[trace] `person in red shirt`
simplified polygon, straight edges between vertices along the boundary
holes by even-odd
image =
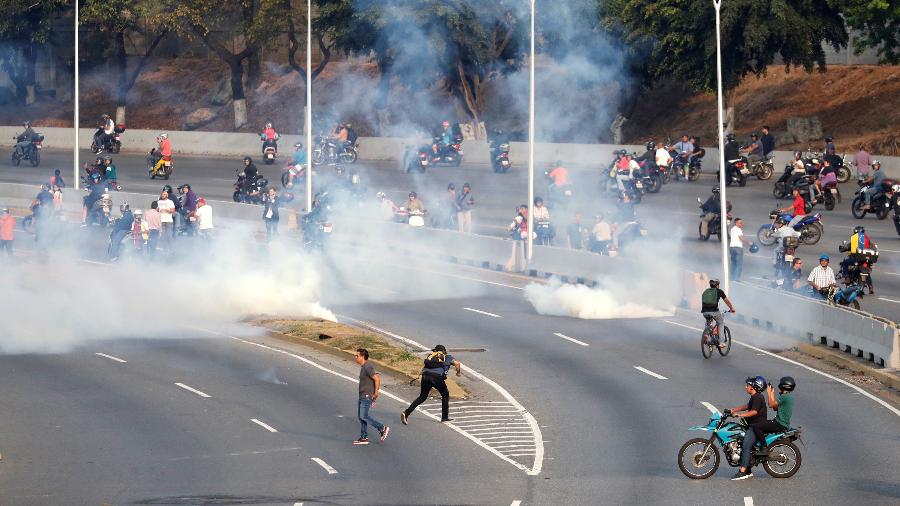
[[[567,184],[567,177],[568,173],[567,169],[563,167],[561,161],[558,161],[554,163],[552,170],[549,170],[548,177],[553,180],[555,186],[559,187]]]
[[[4,208],[0,213],[0,252],[5,248],[9,257],[13,257],[13,247],[15,223],[15,218],[10,213],[8,208]]]
[[[261,135],[261,138],[263,142],[262,149],[264,155],[266,147],[270,146],[274,147],[277,152],[277,141],[279,140],[280,136],[273,127],[272,123],[266,123],[265,127]]]
[[[780,212],[785,213],[791,213],[793,216],[791,220],[788,224],[788,226],[793,227],[806,215],[805,201],[796,188],[793,192],[793,201],[790,206],[780,209]]]
[[[154,167],[154,172],[158,174],[161,170],[164,163],[171,160],[172,151],[171,144],[166,133],[162,133],[157,137],[157,141],[159,144],[161,157]]]

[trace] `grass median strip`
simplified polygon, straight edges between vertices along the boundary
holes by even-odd
[[[366,348],[369,352],[370,360],[379,366],[405,378],[411,383],[419,378],[422,369],[423,357],[387,336],[339,323],[316,319],[310,320],[276,319],[255,319],[251,323],[268,329],[273,337],[294,343],[328,349],[350,359],[354,357],[358,348]],[[448,377],[447,383],[452,399],[463,399],[467,397],[466,391]]]

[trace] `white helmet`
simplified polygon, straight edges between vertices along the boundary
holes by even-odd
[[[272,123],[268,122],[267,122],[265,126],[266,129],[272,128]]]
[[[167,133],[161,133],[159,136],[160,139],[167,139]]]

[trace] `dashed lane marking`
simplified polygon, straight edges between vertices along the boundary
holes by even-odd
[[[749,497],[744,497],[744,506],[754,506],[754,503],[753,498],[748,496]]]
[[[463,307],[463,309],[472,312],[476,313],[495,318],[502,318],[501,316],[496,314],[480,310],[467,307]]]
[[[272,433],[277,433],[278,431],[274,428],[267,424],[255,418],[250,420],[252,422]]]
[[[668,320],[663,320],[663,321],[672,325],[674,325],[693,330],[702,332],[703,329],[691,326],[676,322]]]
[[[653,377],[663,380],[667,380],[668,378],[664,376],[644,368],[639,366],[634,366],[635,369]]]
[[[554,333],[554,335],[561,338],[579,345],[587,347],[589,344],[585,342],[579,340],[565,335],[557,332],[558,333]]]
[[[702,401],[701,404],[709,410],[712,414],[716,414],[720,413],[718,409],[714,406],[706,401]]]
[[[521,500],[515,500],[511,502],[510,506],[520,506],[522,502]]]
[[[182,383],[177,382],[174,384],[182,388],[198,395],[203,398],[210,398],[211,396],[199,390],[193,388],[189,386]]]
[[[326,470],[329,475],[338,474],[338,471],[321,459],[316,457],[310,459],[315,462],[324,469]]]
[[[127,361],[123,359],[119,358],[106,354],[98,352],[96,352],[95,355],[102,357],[121,363],[127,363]]]
[[[900,304],[900,300],[898,300],[882,297],[876,297],[880,300],[895,303]]]

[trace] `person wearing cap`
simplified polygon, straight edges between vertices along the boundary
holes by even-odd
[[[408,425],[408,418],[416,408],[426,400],[432,388],[436,389],[441,395],[441,422],[448,422],[453,420],[449,417],[449,392],[445,381],[450,367],[455,367],[457,377],[461,376],[461,363],[449,355],[445,346],[438,343],[425,358],[421,376],[420,395],[401,414],[401,421],[404,425]]]
[[[132,237],[135,249],[135,250],[142,254],[144,250],[144,246],[149,241],[149,228],[147,224],[143,219],[143,211],[140,209],[136,209],[133,213]]]
[[[206,203],[205,199],[199,198],[197,206],[196,214],[198,225],[198,233],[201,238],[208,239],[213,229],[213,220],[212,207]]]
[[[14,232],[16,220],[10,213],[8,208],[3,208],[0,212],[0,251],[5,249],[9,257],[13,256]]]
[[[837,286],[834,270],[829,266],[830,260],[829,256],[823,253],[819,259],[819,265],[812,269],[807,279],[809,286],[816,292],[824,296],[827,294],[829,287]]]

